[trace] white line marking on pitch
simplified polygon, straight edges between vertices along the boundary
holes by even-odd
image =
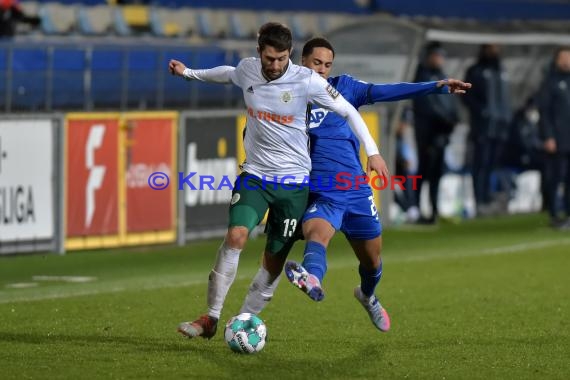
[[[521,243],[507,246],[490,248],[486,248],[479,250],[474,250],[450,254],[451,253],[442,253],[428,254],[404,257],[400,258],[396,257],[386,259],[395,262],[427,261],[441,259],[456,259],[463,258],[487,256],[511,254],[523,253],[528,250],[558,246],[570,245],[570,239],[561,239],[559,240],[555,240]]]
[[[35,282],[29,282],[27,283],[10,283],[5,285],[6,288],[20,289],[27,288],[35,287],[39,284]]]
[[[558,240],[553,240],[523,243],[507,246],[468,251],[463,253],[447,254],[429,254],[413,256],[402,258],[396,257],[390,260],[394,262],[427,261],[441,259],[453,259],[494,255],[523,253],[527,250],[557,246],[570,244],[570,239],[562,239]],[[104,294],[138,290],[152,290],[166,288],[175,288],[199,285],[207,283],[207,277],[205,273],[204,278],[200,280],[186,281],[174,283],[150,284],[139,288],[117,287],[106,289],[78,290],[69,289],[69,292],[59,293],[40,294],[35,296],[26,296],[19,298],[0,300],[0,304],[46,300],[67,298],[83,296]],[[352,261],[350,264],[346,263],[339,265],[331,265],[335,268],[339,268],[356,265]],[[250,279],[251,276],[240,275],[236,277],[236,280],[243,280]]]
[[[39,275],[31,277],[35,281],[46,281],[59,282],[82,283],[91,282],[97,280],[97,277],[81,276],[55,276]]]

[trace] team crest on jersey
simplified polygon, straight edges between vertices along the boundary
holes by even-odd
[[[326,90],[330,96],[334,99],[336,99],[340,94],[332,85],[328,84],[326,88]]]
[[[285,103],[289,103],[292,99],[292,95],[291,92],[287,91],[285,91],[281,93],[281,101]]]

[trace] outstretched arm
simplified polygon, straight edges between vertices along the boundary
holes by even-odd
[[[461,94],[465,93],[467,89],[471,88],[471,84],[455,79],[451,78],[445,80],[426,82],[410,83],[376,84],[372,85],[369,89],[368,103],[384,102],[389,101],[395,101],[433,94]]]
[[[232,83],[231,76],[235,69],[233,66],[220,66],[209,69],[195,70],[188,68],[181,62],[176,60],[170,60],[169,65],[169,69],[172,75],[177,75],[189,80],[199,80],[205,82],[228,84]]]
[[[331,85],[317,74],[313,73],[309,86],[308,101],[316,103],[329,110],[335,112],[346,119],[352,131],[357,137],[364,148],[368,157],[367,170],[367,175],[370,176],[372,170],[387,178],[389,174],[387,166],[384,160],[379,153],[378,147],[371,135],[364,121],[358,111]]]

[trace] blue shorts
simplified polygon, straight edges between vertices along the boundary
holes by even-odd
[[[314,218],[319,218],[327,220],[336,230],[341,230],[349,240],[371,240],[376,238],[381,235],[382,229],[378,214],[371,192],[358,192],[345,197],[342,201],[329,198],[320,194],[311,193],[308,207],[303,217],[303,222],[307,221]]]

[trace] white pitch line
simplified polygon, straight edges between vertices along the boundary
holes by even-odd
[[[183,287],[206,284],[208,280],[199,279],[195,280],[172,283],[161,283],[144,285],[135,287],[117,286],[105,288],[91,289],[85,289],[81,290],[77,289],[70,289],[64,292],[52,292],[44,294],[40,294],[9,299],[0,299],[0,304],[12,303],[13,302],[25,302],[58,299],[105,294],[119,293],[121,292],[143,290],[154,290],[158,289]],[[236,280],[239,280],[251,278],[252,277],[243,275],[241,276],[236,276]]]
[[[35,287],[39,286],[38,285],[38,283],[34,282],[26,282],[24,283],[14,283],[6,284],[5,286],[6,288],[21,289]]]
[[[442,253],[426,254],[404,257],[396,257],[388,259],[392,262],[405,262],[428,261],[442,259],[455,259],[499,255],[523,253],[528,250],[559,246],[570,245],[570,239],[561,239],[557,240],[538,241],[522,243],[506,246],[467,251],[450,254],[448,253]]]
[[[85,276],[56,276],[40,275],[36,275],[31,278],[35,281],[46,281],[61,282],[82,283],[89,282],[97,280],[97,277]]]
[[[544,248],[565,245],[570,245],[570,239],[561,239],[557,240],[551,240],[522,243],[506,246],[467,251],[462,253],[446,254],[426,254],[404,257],[398,257],[390,258],[390,262],[400,263],[409,262],[467,258],[474,257],[523,253],[528,250]],[[139,287],[133,287],[117,286],[105,289],[93,289],[75,290],[71,289],[65,292],[41,294],[10,299],[0,299],[0,304],[37,301],[57,299],[104,294],[117,293],[128,291],[145,290],[153,290],[167,288],[176,288],[207,284],[207,277],[205,274],[203,279],[197,279],[190,281],[186,281],[171,283],[165,283],[149,284]],[[335,265],[330,266],[336,269],[356,265],[352,262]],[[236,277],[236,280],[243,280],[250,279],[251,276],[240,275]]]

